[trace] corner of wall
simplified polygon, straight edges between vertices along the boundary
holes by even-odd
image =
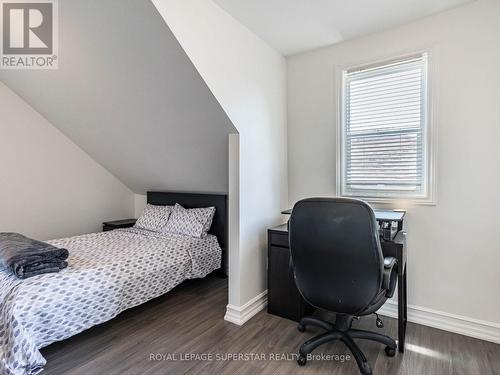
[[[147,197],[146,195],[138,194],[134,194],[134,216],[135,218],[139,218],[139,217],[146,206],[147,204]]]

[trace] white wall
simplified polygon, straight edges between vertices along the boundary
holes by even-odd
[[[134,212],[135,218],[139,218],[139,217],[143,211],[147,204],[147,196],[145,195],[138,194],[134,194]]]
[[[436,97],[438,110],[435,114],[435,124],[438,131],[437,186],[438,205],[409,207],[407,219],[408,245],[409,304],[500,324],[500,300],[497,289],[500,284],[500,244],[498,240],[500,229],[500,170],[498,166],[500,155],[500,1],[479,1],[402,27],[288,58],[289,178],[290,203],[305,196],[336,195],[336,105],[337,101],[335,67],[370,62],[428,48],[434,50],[432,70],[438,70],[430,83],[437,86]]]
[[[239,164],[239,212],[239,249],[230,249],[230,257],[237,252],[239,256],[236,266],[230,268],[230,287],[229,304],[240,306],[266,289],[266,228],[279,223],[282,219],[279,213],[287,205],[286,118],[286,64],[284,58],[212,2],[204,0],[183,1],[171,0],[153,0],[156,6],[203,78],[240,133],[239,142],[240,159]]]
[[[55,128],[45,119],[2,83],[0,83],[0,161],[1,165],[0,182],[0,231],[13,231],[44,240],[103,230],[101,222],[106,220],[132,217],[134,202],[132,192]]]

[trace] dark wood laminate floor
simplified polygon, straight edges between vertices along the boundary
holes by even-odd
[[[113,320],[65,341],[53,344],[41,351],[48,361],[43,374],[88,375],[218,374],[359,374],[354,359],[347,361],[323,360],[311,361],[304,367],[299,367],[293,359],[269,360],[270,355],[293,355],[304,340],[320,332],[312,329],[305,333],[299,333],[294,322],[279,318],[262,311],[242,327],[223,321],[227,299],[227,281],[214,277],[186,282],[167,295],[125,312]],[[407,332],[407,349],[403,355],[399,353],[393,358],[386,357],[382,345],[370,342],[358,342],[369,359],[375,374],[423,374],[427,375],[460,374],[481,375],[500,374],[500,345],[410,323]],[[341,343],[320,346],[315,352],[347,356],[349,352]],[[254,355],[263,353],[262,360],[219,360],[225,353]],[[180,355],[186,353],[197,354],[210,353],[213,360],[181,360]],[[377,331],[373,317],[365,317],[355,324],[359,327]],[[396,320],[385,317],[385,333],[396,337]],[[151,360],[150,356],[157,353],[171,356],[166,360]]]

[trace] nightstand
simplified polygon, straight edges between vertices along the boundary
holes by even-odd
[[[125,219],[123,220],[119,220],[113,221],[103,222],[103,231],[108,231],[121,228],[126,228],[133,227],[138,219]]]

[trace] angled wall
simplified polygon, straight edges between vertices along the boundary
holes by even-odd
[[[0,83],[0,163],[1,167],[0,180],[0,232],[13,231],[44,240],[97,231],[102,229],[101,223],[106,220],[133,216],[133,193],[116,178],[97,163],[53,126],[44,118],[2,83]]]
[[[51,71],[0,71],[0,79],[88,154],[136,193],[143,194],[150,189],[227,191],[228,135],[236,130],[151,2],[132,0],[59,0],[59,69]]]
[[[280,212],[287,204],[286,117],[286,64],[283,57],[211,1],[201,0],[187,1],[165,0],[153,0],[154,3],[208,85],[238,130],[240,137],[232,137],[230,168],[230,215],[232,219],[230,226],[230,250],[229,301],[227,319],[239,324],[243,323],[249,316],[243,307],[253,300],[258,308],[251,311],[255,312],[265,304],[266,276],[266,229],[283,221]]]

